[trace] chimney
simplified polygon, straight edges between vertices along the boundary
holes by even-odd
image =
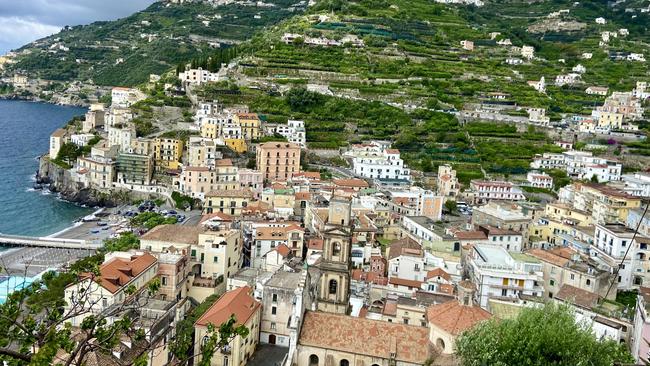
[[[473,298],[475,290],[475,286],[471,281],[467,280],[462,280],[464,281],[459,282],[457,286],[457,290],[458,292],[457,297],[460,304],[464,306],[473,306]]]

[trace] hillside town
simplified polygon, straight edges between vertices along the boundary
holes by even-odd
[[[65,145],[92,146],[61,172],[75,187],[102,192],[127,191],[173,203],[180,193],[201,210],[198,220],[156,226],[140,235],[139,249],[108,253],[98,271],[106,281],[93,285],[102,301],[91,310],[100,313],[113,308],[129,285],[142,289],[154,278],[161,279],[161,290],[145,312],[156,315],[151,327],[158,329],[151,352],[152,364],[162,364],[171,357],[164,341],[173,336],[174,327],[194,306],[217,294],[221,295],[194,324],[195,354],[199,352],[209,324],[219,325],[232,314],[251,331],[249,337],[237,337],[212,357],[212,365],[387,365],[456,364],[455,339],[487,318],[506,319],[521,309],[552,301],[571,307],[580,321],[588,322],[599,339],[611,339],[626,345],[639,363],[648,361],[648,317],[646,301],[650,300],[650,218],[645,217],[650,190],[650,174],[642,171],[624,173],[623,164],[574,149],[574,142],[557,141],[563,152],[536,156],[524,181],[483,179],[461,184],[452,165],[439,165],[437,173],[429,176],[408,168],[390,141],[367,141],[339,151],[342,163],[306,171],[305,156],[310,153],[304,121],[288,120],[286,124],[270,123],[244,105],[227,106],[215,101],[197,102],[189,138],[137,137],[129,107],[147,97],[137,89],[113,88],[111,105],[92,104],[82,123],[61,128],[51,135],[49,153],[41,159],[56,167]],[[609,126],[613,115],[620,115],[619,124],[638,114],[640,101],[648,97],[641,82],[633,94],[617,97],[595,111],[597,125]],[[553,195],[554,179],[544,171],[563,170],[571,180]],[[617,302],[617,294],[639,292],[632,306]],[[186,86],[212,77],[187,78],[187,74],[200,74],[200,69],[179,75]],[[65,289],[73,299],[82,282]],[[72,326],[80,326],[85,315],[72,320]],[[527,187],[545,192],[541,200]],[[125,357],[121,352],[100,357]]]
[[[379,11],[363,2],[300,1],[293,4],[222,0],[157,2],[147,16],[188,11],[176,32],[188,31],[186,39],[150,20],[130,19],[127,41],[107,37],[114,52],[125,44],[149,57],[157,39],[172,42],[179,50],[197,46],[195,57],[172,57],[158,75],[151,70],[121,83],[120,65],[134,61],[122,57],[102,61],[102,76],[86,60],[67,57],[75,51],[87,55],[73,29],[0,57],[0,95],[83,106],[84,113],[52,132],[39,160],[32,190],[97,210],[64,231],[41,239],[89,246],[74,252],[58,246],[39,248],[38,255],[55,257],[46,272],[41,282],[5,294],[8,323],[0,316],[0,325],[29,335],[20,346],[0,344],[0,355],[30,363],[46,352],[70,365],[353,366],[440,366],[491,365],[490,361],[467,362],[467,334],[486,341],[505,338],[487,328],[519,319],[530,310],[563,309],[592,342],[620,347],[634,364],[650,364],[650,146],[647,141],[650,102],[645,43],[631,38],[640,26],[588,11],[588,25],[579,3],[548,13],[545,6],[527,21],[523,38],[512,28],[476,27],[499,2],[475,0],[437,0],[433,3],[393,4]],[[40,52],[56,56],[56,61],[84,65],[84,79],[67,82],[18,68]],[[263,33],[226,38],[202,37],[196,29],[208,29],[228,17],[235,29],[249,11]],[[564,40],[586,30],[594,33],[559,51],[531,35],[542,34]],[[57,313],[28,296],[54,297],[42,283],[59,280],[53,287],[63,293]],[[47,327],[33,331],[32,319],[68,337],[51,348]],[[643,16],[650,11],[636,3],[620,13]],[[275,9],[296,15],[261,24]],[[520,12],[492,16],[520,23]],[[615,76],[602,76],[608,66]]]

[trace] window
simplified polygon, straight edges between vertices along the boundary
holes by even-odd
[[[554,286],[555,285],[555,281],[551,279],[549,282],[550,284],[550,286]]]
[[[589,286],[591,285],[591,280],[589,279],[586,280],[586,285]]]
[[[333,244],[332,255],[335,256],[339,256],[341,251],[341,244],[338,242],[334,242]]]
[[[273,321],[270,325],[270,329],[273,330],[277,329],[276,328],[276,323],[274,322]]]
[[[218,256],[214,256],[213,258],[213,262],[216,263],[218,263]]]
[[[342,359],[339,364],[341,366],[349,366],[349,361],[345,359]]]
[[[272,294],[272,302],[275,302],[273,303],[277,302],[277,294]]]
[[[276,315],[277,313],[277,307],[275,306],[274,305],[271,309],[271,311],[272,315]]]
[[[166,276],[162,276],[161,279],[161,283],[163,286],[167,285],[167,278]]]
[[[501,296],[507,296],[507,289],[502,289]]]
[[[319,364],[319,357],[313,354],[309,356],[309,366],[318,366]]]
[[[329,294],[337,294],[337,288],[338,286],[337,281],[332,279],[332,280],[329,281]]]
[[[443,339],[439,338],[436,341],[436,345],[440,350],[444,350],[445,348],[445,343]]]

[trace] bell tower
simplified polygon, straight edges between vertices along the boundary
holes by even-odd
[[[325,227],[322,233],[323,239],[323,253],[320,265],[321,275],[318,299],[318,310],[326,312],[344,314],[348,313],[350,290],[351,250],[352,238],[351,199],[333,196],[330,201],[328,217]]]

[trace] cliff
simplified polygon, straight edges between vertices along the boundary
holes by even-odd
[[[90,206],[113,207],[121,203],[130,201],[130,197],[120,192],[105,193],[94,189],[84,187],[82,183],[76,182],[72,179],[71,171],[63,168],[51,162],[48,156],[44,155],[39,160],[39,169],[36,176],[37,184],[47,185],[52,192],[56,192],[64,199],[68,201],[84,205]]]

